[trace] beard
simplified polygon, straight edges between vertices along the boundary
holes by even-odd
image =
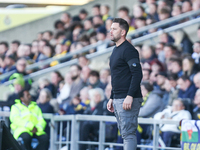
[[[111,37],[111,41],[116,42],[122,37],[119,35],[115,36],[117,37],[112,36],[114,37]]]
[[[78,75],[74,76],[70,78],[74,81],[78,78]]]

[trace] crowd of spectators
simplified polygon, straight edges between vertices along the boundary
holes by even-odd
[[[106,103],[110,96],[111,88],[110,69],[106,66],[96,70],[90,67],[91,63],[85,55],[91,53],[104,51],[108,47],[114,44],[104,44],[103,41],[109,39],[109,32],[112,22],[112,18],[109,14],[109,5],[94,5],[92,8],[92,16],[89,17],[87,11],[82,9],[77,16],[72,16],[67,12],[63,13],[58,21],[54,23],[55,31],[46,31],[38,33],[37,38],[30,44],[23,44],[17,40],[13,41],[10,45],[6,42],[0,42],[0,72],[4,74],[10,71],[13,71],[12,75],[0,82],[4,82],[13,79],[17,78],[10,87],[13,92],[7,99],[7,104],[9,107],[15,103],[14,100],[19,98],[18,93],[23,89],[29,89],[33,100],[37,102],[43,113],[52,113],[58,115],[79,114],[102,115],[113,115],[108,112],[106,108]],[[163,33],[155,45],[134,45],[139,52],[142,66],[143,76],[141,87],[144,100],[138,117],[150,118],[171,119],[179,121],[183,119],[191,119],[199,120],[200,108],[200,94],[199,90],[200,86],[200,26],[197,30],[197,38],[194,44],[184,30],[178,30],[172,35]],[[174,0],[169,1],[165,0],[140,0],[140,3],[133,6],[133,13],[131,16],[128,8],[123,6],[118,9],[118,16],[126,20],[130,24],[129,32],[133,32],[137,29],[148,25],[190,11],[200,9],[200,0]],[[72,65],[66,74],[62,74],[57,71],[52,72],[50,78],[43,77],[36,81],[29,80],[24,82],[23,77],[24,76],[38,70],[54,66],[60,63],[73,59],[78,57],[78,64]],[[44,61],[49,58],[54,57],[61,57],[69,53],[77,51],[88,45],[102,42],[102,44],[94,49],[92,49],[87,53],[71,57],[61,61],[53,61],[49,64],[44,66],[39,66],[34,70],[25,70],[26,66],[37,62]],[[95,123],[88,122],[84,122],[80,135],[81,140],[84,140],[98,137],[96,130],[99,126]],[[171,146],[171,142],[166,139],[180,133],[180,130],[167,130],[173,127],[165,126],[161,128],[163,140],[167,146]],[[189,18],[156,29],[152,29],[139,35],[129,36],[128,40],[135,38],[166,28],[189,20]],[[139,125],[143,130],[137,130],[138,145],[144,137],[143,133],[150,128],[146,125]],[[32,88],[32,82],[38,82],[38,88]],[[175,134],[164,133],[166,132],[175,132]],[[173,114],[178,114],[175,118]],[[199,15],[193,17],[199,17]]]

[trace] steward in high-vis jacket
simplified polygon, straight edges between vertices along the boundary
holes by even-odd
[[[46,123],[42,115],[42,113],[41,109],[37,106],[36,102],[32,102],[31,100],[31,96],[28,90],[22,90],[19,94],[20,99],[16,99],[14,105],[12,105],[11,109],[10,118],[11,124],[10,126],[13,132],[14,138],[17,139],[21,137],[23,140],[24,145],[27,150],[32,149],[31,146],[31,142],[32,138],[36,138],[39,142],[38,146],[37,147],[38,150],[48,150],[49,144],[49,139],[47,135],[44,131],[46,124]]]

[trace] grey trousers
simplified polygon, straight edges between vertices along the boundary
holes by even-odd
[[[123,139],[124,143],[124,150],[136,150],[137,146],[136,129],[137,131],[138,122],[138,118],[139,110],[143,101],[143,99],[141,98],[134,98],[133,101],[132,105],[131,110],[124,110],[123,107],[123,103],[124,99],[114,99],[113,102],[114,112],[117,120],[118,128],[119,129]]]

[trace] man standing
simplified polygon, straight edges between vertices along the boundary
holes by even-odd
[[[140,107],[143,101],[141,92],[140,85],[142,78],[142,72],[139,57],[138,51],[126,40],[126,35],[128,31],[129,27],[128,23],[123,19],[119,18],[115,18],[111,27],[110,35],[112,41],[114,41],[116,45],[110,58],[110,64],[112,84],[112,89],[110,99],[107,105],[107,109],[111,112],[114,112],[117,119],[119,129],[121,134],[124,141],[124,150],[136,150],[137,146],[136,132],[138,124],[137,120]]]
[[[37,150],[48,150],[49,144],[49,139],[47,135],[44,131],[46,124],[45,120],[43,118],[41,109],[38,107],[36,102],[32,102],[31,100],[31,96],[28,90],[24,89],[26,90],[22,90],[19,94],[20,100],[18,99],[15,100],[16,103],[11,107],[11,111],[10,116],[11,125],[10,126],[13,132],[13,135],[15,139],[22,138],[26,150],[30,150],[32,149],[31,144],[32,138],[36,138],[39,142],[37,146]]]

